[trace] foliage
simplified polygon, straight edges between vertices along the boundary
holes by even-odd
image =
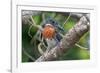
[[[38,49],[39,40],[37,39],[35,39],[29,36],[28,33],[30,26],[30,24],[24,25],[26,24],[22,24],[22,62],[32,62],[36,60],[40,55],[41,57],[41,55],[38,50],[37,47]],[[76,46],[75,46],[68,50],[69,51],[64,54],[62,55],[64,56],[59,57],[58,60],[79,60],[88,59],[90,58],[89,47],[89,40],[90,36],[88,35],[90,35],[88,31],[80,40],[78,43],[80,45],[89,49],[80,48]],[[63,25],[66,20],[68,17],[69,16],[65,13],[55,12],[41,12],[40,14],[34,15],[32,16],[34,20],[37,25],[41,25],[41,24],[43,21],[44,20],[49,17],[51,17],[55,19],[60,25]],[[64,30],[66,31],[66,34],[69,29],[70,29],[76,24],[77,20],[75,18],[71,17],[70,17],[67,22],[64,26]],[[33,27],[32,27],[30,31],[30,35],[32,35],[34,37],[36,34],[38,30],[37,28]],[[45,15],[45,17],[43,20],[43,15]],[[30,56],[32,57],[29,57]]]

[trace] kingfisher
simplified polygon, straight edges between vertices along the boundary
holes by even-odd
[[[43,37],[47,44],[47,49],[48,51],[53,48],[57,45],[58,45],[60,41],[62,38],[62,36],[58,33],[62,33],[63,34],[64,33],[64,29],[63,28],[57,21],[50,17],[46,19],[42,24],[43,29],[42,33],[42,37]]]

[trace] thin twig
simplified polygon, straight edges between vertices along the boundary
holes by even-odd
[[[88,48],[82,46],[76,43],[75,46],[76,46],[82,49],[87,49],[88,51]]]
[[[32,17],[31,15],[31,18],[32,22],[29,20],[27,21],[35,27],[42,31],[44,29],[39,25],[37,25]]]
[[[42,44],[43,44],[46,49],[47,47],[43,41],[44,38],[42,36]]]
[[[32,36],[30,32],[32,27],[34,26],[32,25],[31,24],[28,31],[28,35],[32,38]]]
[[[32,22],[28,20],[28,22],[32,25],[29,27],[28,34],[32,39],[32,34],[31,36],[30,31],[32,27],[33,26],[37,28],[41,31],[43,30],[41,26],[36,24],[33,18],[32,19],[32,15],[31,18]]]
[[[71,16],[71,12],[65,21],[62,26],[64,27],[64,26],[68,21]]]
[[[45,20],[45,15],[46,14],[42,13],[42,20]]]
[[[38,30],[36,34],[32,37],[31,41],[31,45],[33,43],[34,39],[36,39],[40,42],[43,42],[38,38],[38,34],[40,34],[40,30]]]
[[[44,52],[41,47],[42,43],[39,43],[38,46],[38,50],[41,55],[44,53]]]

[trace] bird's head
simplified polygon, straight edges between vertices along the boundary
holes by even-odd
[[[43,30],[42,34],[44,38],[46,38],[50,39],[54,37],[57,32],[62,32],[60,33],[64,32],[63,26],[62,28],[59,23],[55,20],[53,18],[49,17],[50,18],[45,19],[43,23],[42,24]]]
[[[56,32],[56,31],[55,27],[51,24],[45,24],[44,28],[42,32],[43,37],[47,39],[51,39],[55,36]]]

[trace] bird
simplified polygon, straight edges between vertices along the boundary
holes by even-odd
[[[49,51],[57,45],[58,45],[60,41],[62,38],[62,36],[58,33],[64,33],[64,29],[63,28],[57,21],[50,17],[46,19],[45,20],[42,24],[43,31],[42,32],[42,36],[45,40],[47,44],[47,50]]]

